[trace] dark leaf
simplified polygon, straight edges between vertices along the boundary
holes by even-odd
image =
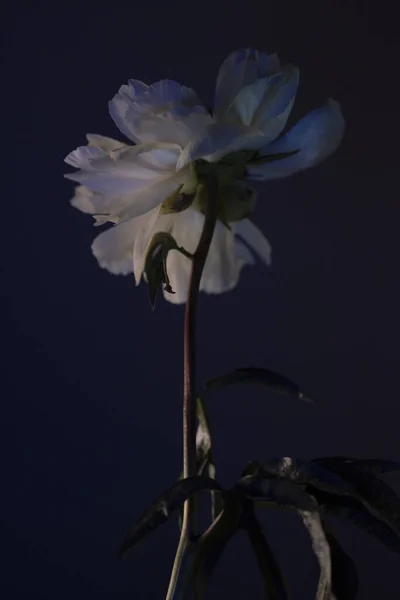
[[[287,600],[289,596],[287,586],[272,550],[269,545],[254,511],[253,504],[247,500],[244,505],[241,522],[241,526],[246,530],[257,558],[264,582],[265,592],[267,600]]]
[[[299,510],[304,524],[311,538],[312,546],[320,567],[320,576],[315,600],[332,600],[332,577],[331,556],[329,544],[324,532],[318,512],[312,512]]]
[[[336,538],[327,528],[326,524],[324,524],[325,535],[330,547],[332,571],[332,590],[337,600],[356,600],[359,584],[359,579],[357,569],[352,559],[343,548]]]
[[[313,403],[314,401],[303,393],[298,386],[285,377],[268,369],[256,368],[240,368],[224,375],[210,380],[206,384],[206,390],[222,387],[234,384],[257,384],[274,392],[287,395],[301,399],[305,401]]]
[[[354,464],[323,458],[314,461],[326,468],[330,469],[352,485],[356,490],[358,498],[371,513],[380,520],[387,523],[395,532],[398,535],[400,535],[400,500],[391,488],[374,474],[359,468]]]
[[[280,506],[308,511],[312,511],[319,510],[313,497],[301,488],[303,487],[289,481],[277,478],[273,478],[260,474],[250,475],[241,478],[235,487],[238,491],[242,493],[245,497],[253,500]]]
[[[315,459],[315,461],[321,464],[331,465],[350,464],[358,468],[377,475],[400,471],[400,463],[394,461],[382,459],[358,459],[350,457],[340,457],[337,456],[333,457],[326,457]]]
[[[261,464],[258,472],[274,477],[278,477],[296,483],[309,486],[318,490],[322,490],[333,494],[344,495],[351,495],[356,496],[357,492],[354,486],[335,473],[319,465],[318,463],[286,457],[276,459],[272,459]]]
[[[321,513],[325,516],[331,516],[340,518],[357,527],[364,532],[375,538],[393,552],[400,553],[400,539],[390,527],[372,515],[364,506],[361,502],[354,498],[348,497],[333,496],[324,492],[315,492],[315,496],[319,504]]]
[[[152,504],[150,508],[145,511],[125,537],[120,550],[120,557],[124,555],[150,534],[153,530],[167,521],[173,512],[179,508],[192,494],[204,490],[219,490],[221,489],[217,482],[207,477],[193,477],[180,480],[155,500]]]
[[[194,559],[193,572],[194,596],[196,600],[199,600],[204,597],[207,580],[211,577],[214,570],[222,554],[224,549],[230,540],[238,530],[240,522],[241,512],[241,501],[233,491],[228,491],[223,493],[223,501],[224,507],[216,519],[206,531],[201,536],[198,541]]]

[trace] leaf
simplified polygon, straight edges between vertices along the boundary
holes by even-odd
[[[144,270],[145,277],[148,283],[150,303],[154,311],[157,292],[160,285],[164,284],[164,290],[173,294],[176,293],[172,290],[167,272],[167,258],[169,251],[174,250],[179,251],[187,257],[193,258],[184,248],[178,246],[171,234],[164,232],[158,232],[153,237],[150,243],[146,254]]]
[[[250,541],[257,558],[259,566],[264,582],[266,597],[269,600],[287,600],[289,596],[286,584],[272,550],[269,545],[258,520],[255,514],[254,508],[252,503],[248,501],[244,505],[242,516],[241,525],[247,532]]]
[[[326,457],[315,459],[316,462],[323,463],[329,466],[335,464],[340,465],[341,463],[354,465],[353,466],[371,473],[377,475],[400,471],[400,463],[394,461],[383,459],[358,459],[350,457],[345,457],[336,456],[332,457]]]
[[[321,513],[325,516],[341,518],[377,540],[393,552],[400,553],[400,539],[396,534],[389,526],[372,515],[363,505],[360,501],[350,497],[344,497],[334,496],[319,491],[315,496],[319,504]]]
[[[240,492],[247,498],[257,501],[261,501],[270,503],[274,505],[309,511],[319,510],[313,497],[302,489],[302,487],[289,481],[278,478],[271,478],[268,476],[260,474],[255,475],[248,475],[241,478],[235,487]]]
[[[120,558],[144,539],[155,529],[167,521],[175,510],[176,510],[194,493],[204,490],[221,490],[219,484],[213,480],[207,477],[191,477],[179,481],[157,498],[152,504],[141,516],[124,538],[119,554]]]
[[[314,403],[314,401],[303,393],[298,386],[285,377],[277,373],[267,369],[249,367],[251,368],[239,368],[222,376],[211,379],[206,384],[205,389],[208,390],[234,384],[258,384],[274,392],[298,398],[307,402]]]
[[[400,536],[400,500],[393,490],[384,482],[375,475],[369,472],[359,468],[354,464],[346,462],[341,462],[327,458],[313,460],[338,474],[346,481],[353,485],[356,490],[358,498],[364,505],[375,517],[384,522],[392,528],[396,535]]]
[[[332,577],[331,556],[329,544],[324,532],[318,512],[299,511],[305,526],[311,538],[312,546],[320,567],[320,576],[315,600],[333,600],[332,591]]]
[[[316,459],[312,461],[302,461],[285,457],[281,459],[270,460],[264,463],[251,463],[246,467],[247,472],[251,472],[255,475],[263,473],[271,477],[276,477],[306,486],[305,490],[314,496],[325,513],[345,519],[376,538],[393,551],[400,552],[400,540],[397,529],[393,529],[393,523],[382,514],[382,500],[378,499],[372,489],[367,492],[360,487],[360,477],[367,488],[373,477],[375,490],[377,486],[387,499],[387,493],[393,502],[400,503],[391,489],[379,479],[365,471],[360,471],[350,463],[329,459]],[[360,474],[352,478],[343,476],[349,469]],[[334,471],[335,465],[340,472]]]
[[[356,600],[359,584],[359,579],[357,569],[354,562],[344,549],[333,534],[328,530],[326,524],[324,524],[325,535],[330,547],[332,571],[332,590],[337,600]]]
[[[267,475],[284,479],[313,488],[310,492],[312,493],[316,490],[321,490],[332,494],[357,496],[357,491],[354,486],[335,473],[325,468],[314,462],[289,458],[291,457],[284,457],[276,459],[269,460],[261,464],[258,471]]]
[[[194,596],[196,600],[203,598],[205,591],[205,585],[207,580],[211,577],[224,549],[230,540],[238,530],[242,511],[241,502],[234,492],[230,491],[225,491],[222,495],[224,507],[218,516],[204,533],[200,537],[197,543],[197,548],[193,568]]]

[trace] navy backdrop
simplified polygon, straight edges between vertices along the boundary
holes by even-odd
[[[119,138],[106,103],[129,77],[151,82],[170,77],[194,87],[207,105],[211,103],[216,72],[223,58],[234,49],[248,46],[274,52],[300,67],[301,83],[293,117],[301,116],[330,96],[340,100],[347,123],[347,135],[338,152],[323,165],[289,179],[266,184],[262,188],[254,219],[273,244],[273,264],[268,270],[261,264],[244,269],[238,288],[225,296],[200,297],[199,374],[202,379],[241,365],[269,366],[294,379],[320,402],[317,408],[255,389],[231,389],[209,396],[220,479],[232,483],[247,460],[285,455],[305,457],[334,454],[400,459],[398,370],[399,366],[399,232],[398,155],[399,120],[398,53],[395,4],[323,0],[265,0],[197,2],[74,1],[8,2],[3,11],[3,151],[11,166],[3,172],[2,244],[3,357],[1,537],[2,567],[0,589],[5,599],[36,598],[46,600],[120,598],[163,599],[178,537],[176,522],[165,525],[126,562],[117,560],[118,544],[128,525],[156,495],[173,481],[181,467],[182,341],[183,309],[160,300],[154,314],[149,307],[146,285],[135,287],[132,277],[116,277],[99,268],[89,249],[95,233],[91,219],[68,205],[74,185],[62,177],[70,168],[62,162],[66,154],[84,141],[86,131]],[[393,600],[400,596],[398,573],[400,558],[357,530],[338,524],[337,534],[355,558],[361,572],[360,600]],[[263,519],[277,553],[293,584],[293,600],[312,599],[318,568],[308,552],[310,545],[295,516],[272,513]],[[210,598],[262,598],[262,589],[247,541],[239,536],[226,550],[210,590]],[[400,478],[392,475],[389,482],[400,492]]]

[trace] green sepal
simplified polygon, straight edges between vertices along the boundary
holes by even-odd
[[[177,250],[189,258],[193,256],[183,248],[178,246],[171,234],[164,232],[158,232],[153,237],[150,243],[146,254],[144,270],[145,277],[148,283],[150,303],[154,311],[157,292],[160,285],[164,285],[164,290],[170,293],[175,293],[172,289],[167,272],[167,260],[168,252],[172,250]]]
[[[196,174],[192,172],[192,176],[180,186],[162,202],[160,209],[160,214],[180,213],[190,207],[195,199],[198,181]]]

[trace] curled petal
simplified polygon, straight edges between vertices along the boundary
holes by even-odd
[[[214,108],[215,115],[218,119],[222,117],[234,99],[242,88],[254,83],[259,79],[271,76],[279,70],[279,60],[276,54],[268,54],[251,49],[241,49],[230,54],[221,65],[217,78]]]
[[[290,156],[275,161],[262,163],[247,168],[247,175],[249,179],[258,180],[265,180],[289,176],[299,171],[317,165],[333,153],[338,147],[343,137],[345,129],[345,122],[338,102],[330,98],[325,106],[312,110],[280,139],[262,149],[262,154],[267,156],[295,152]]]

